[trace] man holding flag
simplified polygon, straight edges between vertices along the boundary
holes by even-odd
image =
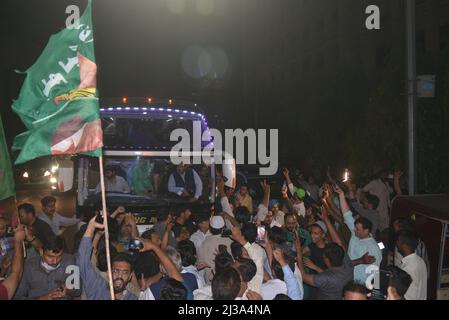
[[[12,109],[18,114],[28,131],[17,136],[12,149],[21,151],[15,163],[20,164],[43,156],[80,153],[99,157],[103,209],[106,213],[106,201],[104,189],[102,154],[103,139],[96,86],[96,80],[97,66],[95,61],[93,29],[92,24],[92,1],[88,0],[88,4],[82,16],[74,23],[51,37],[47,45],[35,64],[26,71],[26,78],[20,92],[18,99],[13,102]],[[108,224],[105,218],[105,232],[109,285],[111,299],[115,299],[110,262]]]

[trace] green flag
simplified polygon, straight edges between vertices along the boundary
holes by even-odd
[[[13,102],[13,110],[18,114],[28,131],[17,136],[14,142],[13,150],[22,150],[14,163],[20,164],[45,155],[50,155],[84,153],[95,156],[101,156],[102,138],[102,133],[96,85],[96,78],[97,68],[95,60],[91,10],[91,0],[89,0],[86,10],[80,18],[79,23],[67,28],[52,36],[38,60],[26,72],[27,76],[21,89],[18,99]]]
[[[4,133],[1,116],[0,114],[0,200],[5,199],[14,195],[15,193],[14,188],[15,190],[13,174],[10,160],[5,138]]]

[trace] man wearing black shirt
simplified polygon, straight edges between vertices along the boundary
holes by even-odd
[[[183,207],[178,210],[176,215],[175,222],[172,230],[174,235],[178,242],[182,240],[187,240],[197,229],[193,222],[191,218],[191,211],[187,207]]]
[[[42,220],[37,218],[36,215],[34,206],[28,203],[24,203],[19,206],[18,210],[20,221],[22,224],[26,225],[28,231],[26,237],[25,242],[28,248],[33,247],[39,252],[42,247],[42,243],[55,236],[55,235],[51,228],[47,223]]]

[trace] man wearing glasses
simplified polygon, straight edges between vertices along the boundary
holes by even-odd
[[[111,297],[108,283],[95,269],[91,262],[92,240],[96,229],[103,229],[103,225],[95,222],[95,216],[89,223],[83,238],[82,239],[79,247],[78,264],[80,268],[80,274],[84,287],[87,300],[110,300]],[[132,279],[133,269],[133,265],[131,256],[125,253],[121,253],[112,258],[112,275],[115,300],[136,300],[139,298],[126,290],[127,285]]]

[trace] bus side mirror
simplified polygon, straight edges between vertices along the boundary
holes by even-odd
[[[57,161],[58,165],[58,169],[56,173],[57,184],[57,188],[59,192],[66,192],[72,189],[73,188],[74,172],[74,162],[71,160],[59,160]]]

